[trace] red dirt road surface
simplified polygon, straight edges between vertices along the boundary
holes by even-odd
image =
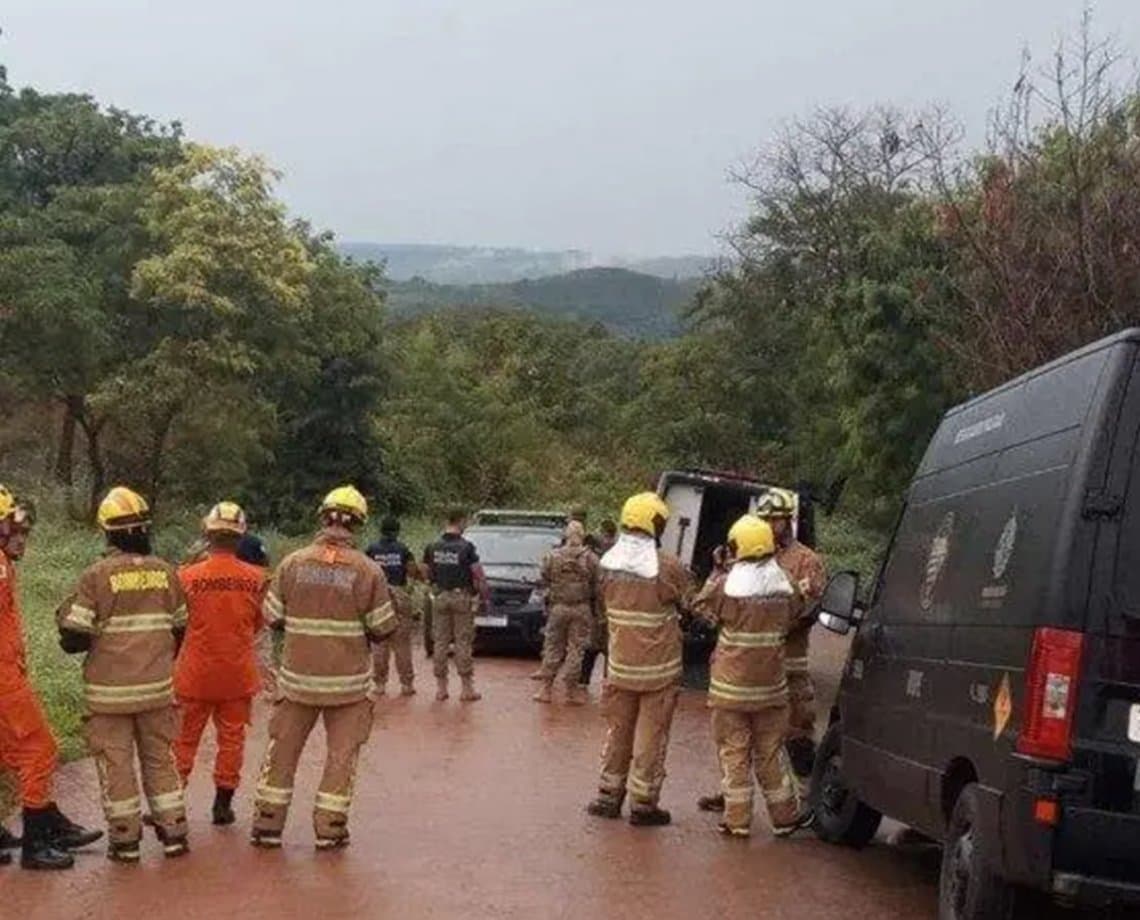
[[[715,832],[715,817],[697,812],[695,798],[716,788],[717,774],[703,694],[686,691],[676,717],[662,804],[673,811],[673,827],[642,830],[585,815],[584,806],[595,791],[597,765],[604,729],[595,698],[588,708],[531,703],[533,661],[483,657],[475,665],[484,700],[471,704],[433,702],[429,664],[417,653],[419,695],[411,700],[382,698],[372,738],[362,757],[351,819],[352,844],[345,852],[315,853],[309,812],[323,754],[323,733],[317,728],[302,763],[283,850],[259,851],[248,844],[252,791],[264,742],[265,707],[259,705],[238,798],[239,824],[222,830],[209,826],[211,745],[204,745],[190,789],[192,854],[166,863],[152,835],[147,837],[141,866],[111,865],[101,844],[78,857],[78,868],[70,873],[35,874],[12,867],[0,870],[0,918],[41,918],[310,918],[658,918],[930,918],[935,915],[937,850],[906,850],[881,842],[859,853],[824,845],[809,832],[791,841],[773,841],[760,814],[751,841],[726,840]],[[101,827],[95,774],[89,761],[65,768],[58,788],[65,810]],[[843,647],[824,636],[814,651],[818,670],[834,673]],[[824,678],[821,696],[830,697],[835,681]]]

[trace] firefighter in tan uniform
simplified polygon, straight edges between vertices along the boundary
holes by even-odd
[[[811,823],[811,812],[802,809],[798,791],[784,747],[789,717],[788,685],[785,664],[785,642],[793,611],[794,589],[775,558],[775,544],[771,526],[756,516],[748,515],[737,521],[728,535],[728,546],[735,560],[728,572],[712,575],[694,603],[696,614],[719,627],[716,649],[712,659],[708,704],[712,710],[712,727],[722,774],[722,794],[727,807],[719,829],[730,836],[749,837],[753,807],[753,773],[758,781],[775,835],[782,838]]]
[[[658,826],[670,823],[670,813],[657,806],[665,775],[666,751],[682,673],[682,634],[678,620],[691,595],[690,575],[676,558],[660,551],[657,544],[669,514],[669,507],[653,492],[632,496],[622,508],[620,537],[600,562],[598,595],[609,628],[608,671],[602,695],[602,709],[609,728],[603,750],[598,797],[587,807],[590,815],[618,819],[627,790],[630,797],[630,823],[636,826]]]
[[[796,500],[794,494],[782,489],[770,489],[758,502],[757,515],[771,524],[777,548],[775,558],[791,582],[795,593],[786,649],[790,710],[787,749],[794,771],[802,784],[810,778],[815,757],[815,692],[809,669],[809,643],[810,631],[816,620],[818,603],[826,587],[826,569],[821,556],[797,540],[793,534],[792,521],[796,511]]]
[[[563,669],[568,703],[580,706],[588,701],[588,693],[579,683],[583,656],[593,630],[598,559],[587,545],[585,529],[579,521],[573,520],[566,528],[564,545],[546,555],[541,563],[540,586],[547,590],[548,615],[544,638],[543,660],[539,675],[542,684],[533,699],[538,702],[548,703],[552,701],[552,688],[559,671]]]
[[[279,697],[269,725],[269,740],[257,788],[252,844],[269,848],[279,847],[293,793],[294,774],[309,735],[318,719],[323,719],[327,741],[326,761],[314,805],[313,818],[317,849],[335,849],[349,844],[347,822],[359,752],[369,736],[373,720],[373,664],[369,643],[385,639],[396,629],[397,617],[383,571],[355,547],[355,535],[367,518],[367,503],[357,489],[345,485],[330,492],[319,509],[322,528],[312,544],[286,557],[275,574],[263,610],[270,627],[284,632],[284,644],[278,678]]]
[[[127,488],[115,487],[98,508],[98,522],[109,544],[106,555],[82,574],[76,592],[57,611],[62,647],[69,653],[87,652],[83,671],[86,708],[84,735],[99,775],[110,844],[109,856],[117,862],[132,863],[139,861],[143,810],[134,766],[137,755],[150,815],[167,858],[188,853],[184,795],[172,748],[179,728],[173,697],[173,662],[186,625],[186,610],[177,572],[171,565],[151,554],[149,509],[144,499]]]

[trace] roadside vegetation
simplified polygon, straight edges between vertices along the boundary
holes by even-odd
[[[205,507],[224,496],[243,502],[278,554],[306,533],[319,495],[337,482],[355,481],[377,509],[405,515],[418,543],[446,505],[589,506],[596,521],[665,467],[699,466],[750,472],[838,497],[835,514],[820,518],[821,546],[834,565],[871,573],[903,490],[940,415],[956,401],[1140,318],[1140,98],[1115,46],[1098,40],[1087,24],[1042,65],[1027,59],[1010,97],[997,108],[985,148],[968,149],[952,114],[936,107],[819,110],[792,121],[735,172],[752,213],[728,242],[731,256],[678,313],[651,324],[657,339],[617,336],[601,323],[521,310],[528,285],[512,285],[508,303],[480,289],[479,305],[407,315],[388,310],[383,267],[346,259],[327,235],[288,214],[274,194],[275,172],[258,156],[191,143],[179,126],[104,107],[90,97],[16,88],[0,68],[0,480],[40,501],[41,524],[21,575],[33,670],[69,754],[77,751],[77,665],[56,651],[51,612],[100,544],[89,525],[94,500],[112,482],[128,483],[153,499],[161,519],[161,550],[177,558]]]

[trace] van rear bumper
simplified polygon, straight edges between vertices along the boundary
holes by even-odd
[[[1058,872],[1053,875],[1052,884],[1052,893],[1057,897],[1083,906],[1094,907],[1105,907],[1111,905],[1140,905],[1140,884],[1068,873]]]
[[[1135,843],[1140,837],[1140,816],[1103,811],[1091,808],[1069,806],[1063,808],[1061,822],[1054,835],[1052,887],[1054,893],[1082,903],[1098,904],[1114,902],[1140,904],[1140,851]]]

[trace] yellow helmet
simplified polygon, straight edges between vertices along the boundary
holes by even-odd
[[[628,530],[642,531],[651,535],[656,533],[656,518],[667,521],[670,515],[670,510],[667,504],[654,492],[643,492],[629,498],[624,504],[621,512],[620,521],[621,526]]]
[[[320,507],[319,512],[322,516],[331,513],[338,513],[346,516],[361,524],[368,518],[368,507],[367,502],[363,495],[352,485],[346,485],[334,489],[326,496]]]
[[[15,497],[11,491],[1,483],[0,485],[0,520],[4,520],[15,513],[17,506]]]
[[[110,490],[99,506],[97,514],[97,523],[103,531],[114,531],[150,527],[150,510],[146,501],[137,493],[126,487],[116,486]]]
[[[756,513],[760,517],[768,519],[775,518],[790,518],[795,516],[798,502],[796,494],[786,489],[772,487],[761,496],[757,504]]]
[[[770,523],[755,515],[749,514],[739,518],[729,531],[728,542],[733,549],[735,557],[739,560],[761,558],[775,554],[775,542]]]
[[[224,501],[217,504],[211,509],[202,522],[203,530],[206,534],[227,533],[238,535],[244,535],[248,528],[246,516],[243,510],[238,504],[228,501]]]

